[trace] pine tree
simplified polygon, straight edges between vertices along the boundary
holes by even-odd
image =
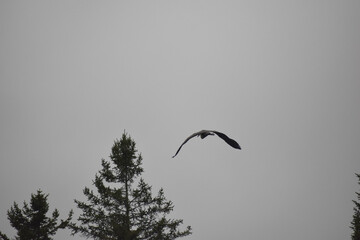
[[[121,139],[115,141],[111,151],[110,160],[112,161],[101,160],[102,169],[96,174],[93,183],[96,187],[97,193],[87,187],[84,188],[83,192],[87,199],[87,203],[75,199],[77,206],[82,212],[77,220],[82,224],[72,223],[71,227],[74,234],[80,233],[86,237],[100,240],[138,240],[142,239],[151,240],[171,240],[191,234],[191,227],[189,226],[184,230],[178,230],[179,226],[183,223],[183,220],[173,219],[168,219],[167,216],[173,209],[173,203],[165,198],[163,188],[154,197],[151,192],[152,188],[139,176],[143,173],[141,154],[137,154],[134,141],[124,132]]]
[[[31,194],[30,206],[25,202],[23,203],[23,207],[21,210],[15,201],[10,210],[7,211],[8,218],[12,227],[14,227],[17,231],[17,236],[14,238],[17,240],[51,240],[53,235],[55,235],[58,229],[66,228],[72,217],[72,211],[70,211],[67,219],[62,221],[58,224],[59,213],[57,209],[53,210],[52,217],[47,217],[46,215],[49,209],[49,205],[47,201],[48,195],[43,194],[41,190],[38,190],[36,194]],[[0,239],[8,240],[9,238],[4,234],[0,232]]]
[[[357,201],[354,200],[353,201],[355,205],[354,210],[353,220],[350,227],[353,231],[352,238],[352,240],[360,240],[360,202],[359,203],[360,199],[360,193],[356,192],[357,197]],[[360,185],[360,174],[356,174],[356,175],[358,178],[358,182]]]

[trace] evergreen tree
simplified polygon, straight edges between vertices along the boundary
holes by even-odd
[[[353,231],[352,238],[352,240],[360,240],[360,202],[359,203],[360,199],[360,193],[356,192],[357,197],[357,201],[354,200],[353,201],[355,205],[354,210],[353,220],[350,227]],[[360,185],[360,174],[356,174],[356,175],[358,178],[358,182]]]
[[[87,199],[87,203],[75,199],[77,206],[82,212],[77,220],[81,222],[80,226],[74,223],[70,224],[74,234],[79,233],[89,238],[105,240],[138,240],[142,239],[153,240],[159,239],[164,240],[176,239],[191,234],[191,227],[189,226],[184,230],[178,230],[179,226],[183,223],[183,220],[173,219],[168,219],[167,216],[173,209],[173,203],[165,198],[163,188],[154,197],[151,192],[152,188],[141,178],[139,178],[143,171],[142,164],[142,158],[140,154],[136,154],[135,142],[124,132],[121,139],[114,142],[110,157],[111,162],[103,159],[101,161],[102,169],[96,174],[93,183],[96,187],[97,193],[87,187],[84,188],[83,192]]]
[[[67,220],[61,220],[60,225],[58,222],[59,213],[57,209],[54,210],[50,218],[46,216],[49,209],[49,205],[47,201],[48,195],[43,194],[41,190],[37,190],[37,194],[31,194],[30,206],[24,201],[23,207],[21,210],[15,201],[10,210],[7,211],[8,218],[11,224],[17,231],[17,236],[14,238],[17,240],[52,240],[51,236],[55,235],[58,229],[66,228],[72,217],[72,211],[70,211]],[[4,234],[0,232],[0,239],[9,240],[9,238]]]

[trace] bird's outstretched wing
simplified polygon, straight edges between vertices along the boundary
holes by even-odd
[[[189,140],[194,137],[199,135],[205,131],[206,130],[201,130],[201,131],[194,133],[191,135],[186,139],[185,140],[178,149],[174,156],[171,158],[174,158],[178,153],[184,144]]]
[[[221,138],[227,143],[234,148],[239,149],[241,149],[240,145],[234,140],[230,138],[224,134],[220,132],[216,131],[211,131]]]

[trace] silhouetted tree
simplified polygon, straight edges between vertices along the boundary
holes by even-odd
[[[14,227],[17,231],[17,236],[15,236],[15,240],[51,240],[53,235],[55,235],[58,229],[66,228],[72,217],[72,211],[70,211],[67,219],[62,221],[58,224],[59,213],[57,209],[53,210],[52,217],[47,217],[46,215],[49,209],[49,205],[47,201],[48,195],[43,194],[41,190],[38,190],[36,194],[31,194],[30,206],[24,201],[22,210],[15,201],[10,210],[7,211],[8,218],[12,227]],[[0,232],[0,239],[9,240],[9,238],[4,234]]]
[[[360,240],[360,202],[357,202],[360,201],[360,193],[356,192],[357,198],[357,200],[359,201],[353,200],[353,201],[355,205],[354,210],[353,221],[351,222],[351,226],[350,226],[353,231],[352,238],[352,240]],[[358,178],[358,182],[360,185],[360,174],[356,174],[356,175]]]
[[[78,208],[83,210],[78,219],[82,224],[71,223],[73,234],[80,233],[86,237],[100,240],[138,240],[142,239],[153,240],[157,239],[166,240],[174,239],[192,234],[190,225],[184,230],[178,230],[179,226],[183,223],[183,220],[165,218],[173,209],[173,203],[165,198],[163,189],[161,189],[156,196],[152,196],[151,187],[142,178],[138,179],[143,172],[141,155],[136,153],[135,142],[124,132],[121,139],[114,142],[110,157],[111,161],[101,160],[102,169],[96,174],[93,183],[96,186],[97,194],[85,186],[83,192],[87,199],[87,203],[75,199]]]

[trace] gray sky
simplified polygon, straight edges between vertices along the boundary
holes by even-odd
[[[40,188],[49,195],[50,209],[58,208],[63,218],[71,208],[76,210],[73,198],[84,200],[82,189],[89,185],[100,167],[100,158],[108,158],[114,140],[126,130],[134,140],[143,156],[144,177],[156,193],[163,186],[166,197],[175,203],[174,217],[185,219],[183,224],[193,226],[193,234],[185,239],[244,239],[295,240],[314,239],[325,240],[350,239],[353,208],[352,200],[359,189],[354,172],[360,172],[360,17],[360,1],[341,0],[335,1],[191,1],[0,1],[0,219],[1,230],[13,237],[14,232],[5,216],[14,201],[21,203]],[[237,140],[244,150],[239,151],[231,148],[218,138],[194,139],[186,144],[175,159],[170,159],[183,140],[192,133],[202,129],[216,129]],[[55,239],[84,239],[79,236],[71,238],[67,231],[59,231]]]

